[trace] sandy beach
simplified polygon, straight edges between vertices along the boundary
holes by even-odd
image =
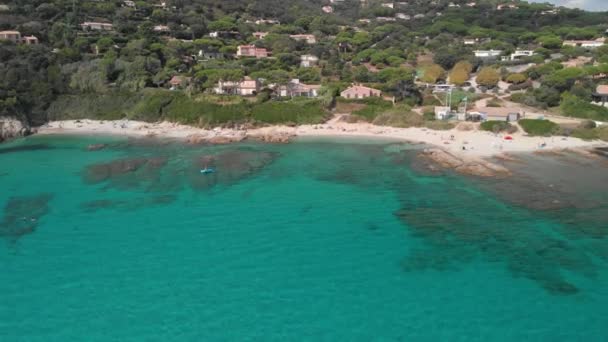
[[[602,146],[608,146],[604,141],[589,141],[568,137],[529,137],[520,132],[512,134],[496,134],[475,129],[465,131],[457,128],[445,131],[439,131],[422,128],[395,128],[362,123],[345,123],[336,121],[315,125],[303,125],[295,127],[283,126],[272,126],[246,130],[226,129],[218,128],[207,130],[168,122],[154,123],[126,121],[67,120],[50,122],[38,129],[38,134],[99,134],[120,135],[140,137],[149,136],[184,139],[195,141],[214,141],[218,143],[244,140],[246,138],[275,141],[292,137],[366,137],[385,138],[426,144],[438,147],[461,157],[490,157],[507,153],[587,148]]]

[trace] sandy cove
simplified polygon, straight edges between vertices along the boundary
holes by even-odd
[[[150,123],[123,120],[119,121],[85,120],[54,121],[38,128],[37,134],[89,134],[120,135],[138,137],[158,137],[183,139],[191,143],[204,143],[221,144],[241,141],[245,139],[253,139],[267,142],[284,143],[295,137],[347,137],[380,138],[426,144],[436,147],[425,150],[424,155],[441,166],[455,169],[459,172],[484,176],[492,176],[510,173],[504,167],[488,161],[489,157],[509,158],[509,153],[557,151],[570,150],[584,154],[586,150],[596,147],[607,147],[608,143],[597,141],[589,141],[568,137],[528,137],[519,132],[509,135],[513,140],[505,140],[506,134],[496,134],[475,129],[469,130],[454,129],[445,131],[439,131],[422,128],[400,128],[381,126],[364,123],[348,123],[336,121],[316,125],[286,126],[271,126],[252,129],[233,129],[217,128],[209,130],[168,122]]]

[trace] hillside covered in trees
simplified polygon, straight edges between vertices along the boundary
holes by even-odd
[[[608,121],[608,110],[597,105],[596,86],[605,83],[608,76],[608,45],[588,46],[605,38],[608,27],[608,13],[594,13],[520,1],[413,0],[406,2],[343,0],[170,0],[163,1],[73,0],[0,0],[0,31],[19,32],[19,40],[0,36],[0,116],[18,117],[32,125],[40,125],[51,119],[88,117],[99,118],[134,118],[146,121],[167,119],[201,125],[219,125],[238,122],[316,122],[326,117],[318,113],[335,106],[337,96],[352,83],[360,83],[378,90],[402,108],[437,104],[437,99],[427,87],[448,82],[470,96],[496,91],[499,83],[506,83],[512,100],[539,108],[559,108],[562,114],[577,116],[582,105],[588,118]],[[294,79],[315,87],[315,99],[281,98],[279,89],[286,88],[289,94]],[[259,82],[259,87],[245,98],[221,88],[222,82],[239,83],[247,78]],[[317,111],[298,109],[301,116],[290,118],[279,114],[292,108],[313,108]],[[267,52],[267,56],[241,54],[247,46]],[[486,57],[483,52],[499,51],[500,55]],[[261,105],[267,115],[255,116]],[[516,52],[523,50],[531,52],[521,58]]]

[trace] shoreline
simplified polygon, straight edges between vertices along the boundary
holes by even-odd
[[[236,142],[249,139],[272,143],[286,143],[296,137],[337,137],[396,140],[416,144],[425,144],[445,151],[462,158],[490,158],[512,153],[529,152],[560,151],[574,149],[584,149],[608,146],[607,142],[587,141],[570,137],[533,137],[525,136],[520,132],[512,134],[494,134],[486,131],[453,129],[444,131],[439,131],[416,127],[408,128],[400,128],[374,125],[366,123],[354,123],[332,122],[314,125],[288,126],[271,126],[252,129],[233,129],[217,128],[209,130],[169,122],[149,123],[134,121],[107,121],[83,119],[79,120],[54,121],[38,128],[35,134],[43,135],[54,134],[89,134],[140,137],[151,137],[183,139],[190,143],[201,143],[222,144]],[[513,140],[504,140],[507,135],[511,136]]]

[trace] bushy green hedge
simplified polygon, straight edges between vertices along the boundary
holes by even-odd
[[[203,96],[196,98],[192,98],[181,92],[176,92],[160,89],[148,89],[137,93],[119,92],[114,93],[100,94],[65,95],[58,98],[51,106],[49,113],[50,120],[57,120],[80,119],[115,120],[125,118],[148,122],[155,122],[163,120],[202,127],[217,126],[228,123],[239,123],[253,120],[264,123],[277,124],[310,124],[323,122],[326,118],[326,112],[320,100],[298,99],[282,102],[271,101],[260,103],[252,103],[239,98]]]
[[[248,104],[242,103],[222,105],[204,100],[196,101],[182,94],[180,94],[166,107],[163,114],[163,118],[169,121],[198,126],[203,127],[215,126],[231,122],[243,122],[248,120],[250,115],[250,108]]]
[[[116,120],[126,117],[126,112],[136,104],[140,99],[141,94],[119,93],[114,93],[110,94],[93,94],[65,95],[61,96],[51,104],[48,110],[48,117],[50,121],[57,120],[89,119],[108,120]]]
[[[558,132],[560,128],[558,124],[548,120],[524,119],[519,121],[519,124],[526,133],[533,136],[549,136],[554,134]]]
[[[326,118],[327,114],[319,100],[308,100],[304,101],[300,100],[298,101],[281,102],[271,101],[256,105],[252,108],[252,118],[256,121],[271,124],[277,124],[281,123],[288,124],[313,124],[323,122]]]

